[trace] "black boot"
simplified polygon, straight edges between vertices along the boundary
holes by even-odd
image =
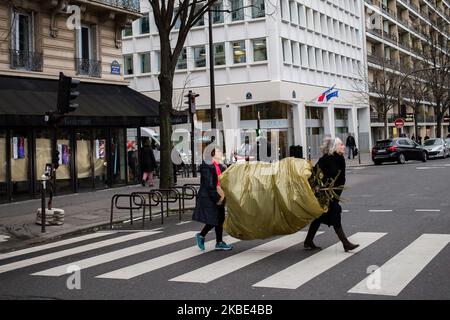
[[[320,226],[320,222],[316,220],[314,220],[310,225],[307,235],[304,242],[304,248],[306,249],[315,250],[319,250],[322,248],[317,246],[313,243],[313,241],[314,237]]]
[[[344,248],[345,252],[352,250],[358,247],[360,245],[358,244],[352,244],[347,238],[343,230],[342,226],[336,227],[335,225],[334,229],[338,237],[342,243]]]

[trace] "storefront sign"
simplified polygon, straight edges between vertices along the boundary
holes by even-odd
[[[111,74],[121,75],[119,74],[121,74],[120,69],[120,65],[118,61],[114,60],[111,64]]]
[[[248,100],[252,99],[252,94],[253,93],[249,92],[247,93],[246,94],[246,99]]]

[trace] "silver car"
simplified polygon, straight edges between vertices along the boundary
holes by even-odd
[[[450,155],[449,147],[445,141],[441,138],[432,138],[434,139],[429,139],[424,142],[422,147],[427,150],[428,154],[428,158],[440,158],[444,159]]]

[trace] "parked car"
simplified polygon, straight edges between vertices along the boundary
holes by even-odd
[[[395,138],[393,139],[389,139],[381,140],[377,141],[375,145],[372,149],[372,159],[375,165],[379,165],[384,162],[397,162],[402,164],[409,160],[420,160],[426,162],[428,158],[428,151],[412,140],[408,138]]]
[[[443,138],[434,138],[426,140],[423,144],[423,148],[428,151],[428,157],[431,158],[440,158],[444,159],[449,156],[450,152],[449,151],[449,147]]]

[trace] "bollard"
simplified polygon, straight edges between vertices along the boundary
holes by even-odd
[[[45,176],[43,176],[42,179],[41,198],[41,233],[45,233],[46,231],[46,210],[45,199],[46,183]]]

